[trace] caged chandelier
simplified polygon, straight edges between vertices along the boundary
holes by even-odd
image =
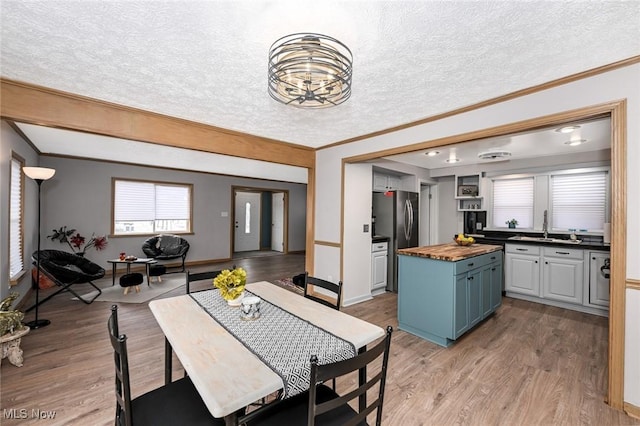
[[[272,98],[282,103],[303,108],[322,108],[341,104],[351,96],[352,70],[352,53],[343,43],[329,36],[312,33],[296,33],[281,38],[272,44],[269,52],[268,83],[269,93]]]

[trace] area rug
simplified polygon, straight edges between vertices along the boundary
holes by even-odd
[[[304,292],[304,288],[296,285],[293,282],[292,278],[283,278],[285,279],[280,279],[275,281],[276,284],[288,290],[295,292],[299,294],[303,294]]]
[[[147,287],[146,278],[144,283],[139,286],[140,292],[136,294],[135,287],[130,288],[129,293],[125,295],[124,288],[119,285],[117,279],[115,285],[111,287],[111,278],[108,279],[108,285],[97,285],[102,288],[102,293],[95,301],[101,301],[123,303],[144,303],[179,287],[185,285],[185,278],[184,274],[172,274],[162,276],[162,283],[155,280]],[[91,298],[98,292],[94,290],[92,292],[82,295],[85,298]],[[78,300],[75,297],[71,300]]]

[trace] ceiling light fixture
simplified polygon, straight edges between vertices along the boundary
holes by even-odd
[[[297,33],[282,37],[272,44],[269,51],[268,80],[268,88],[270,96],[277,101],[285,104],[303,108],[322,108],[341,104],[351,96],[352,66],[353,59],[351,51],[342,43],[336,39],[325,35],[312,33]]]
[[[561,133],[570,133],[579,128],[581,127],[578,125],[572,125],[570,126],[565,126],[557,129],[554,131]]]
[[[485,152],[478,154],[478,158],[484,160],[492,160],[506,158],[511,156],[511,153],[508,151],[488,151],[490,152]]]
[[[437,155],[441,152],[437,151],[429,151],[424,154],[430,157],[432,157]]]
[[[456,158],[450,158],[446,160],[444,160],[448,163],[456,163],[460,161],[460,159]]]
[[[585,139],[578,139],[574,140],[569,140],[564,143],[570,146],[577,146],[585,143],[588,141]]]

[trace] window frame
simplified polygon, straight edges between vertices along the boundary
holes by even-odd
[[[130,178],[118,177],[112,177],[111,181],[111,221],[110,238],[147,236],[156,235],[160,233],[155,231],[150,233],[146,232],[140,233],[128,233],[124,234],[115,232],[115,217],[116,207],[115,203],[116,191],[116,182],[120,181],[144,183],[156,185],[184,187],[188,190],[189,196],[189,227],[188,231],[167,231],[172,234],[179,235],[188,235],[193,234],[194,225],[193,220],[193,207],[194,203],[193,196],[193,184],[189,183],[152,180]]]
[[[7,250],[9,266],[9,286],[14,286],[18,284],[20,280],[27,270],[24,256],[25,228],[25,176],[22,170],[26,163],[25,159],[12,150],[11,154],[9,172],[9,221],[8,245]],[[12,233],[12,227],[11,212],[13,197],[12,191],[13,183],[13,164],[14,160],[18,163],[20,180],[19,187],[20,188],[19,201],[20,205],[19,230],[20,238],[19,249],[19,257],[21,260],[21,269],[13,275],[11,275],[12,241],[11,237]]]

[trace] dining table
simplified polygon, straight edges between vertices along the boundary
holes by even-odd
[[[265,281],[246,284],[245,292],[261,299],[261,317],[247,322],[241,319],[240,308],[227,305],[216,288],[152,301],[148,304],[165,337],[165,383],[172,380],[172,351],[174,352],[212,415],[217,418],[224,418],[226,425],[237,425],[238,411],[276,392],[287,397],[287,392],[294,392],[303,373],[299,372],[284,372],[280,360],[281,353],[275,355],[275,360],[269,358],[274,350],[285,350],[284,358],[296,356],[305,344],[301,340],[328,340],[322,350],[343,352],[325,354],[328,359],[350,357],[365,350],[368,345],[385,336],[383,328],[306,298],[299,294]],[[304,328],[304,335],[319,335],[314,339],[301,338],[299,333],[287,331],[288,328]],[[263,336],[262,342],[252,340],[257,336]],[[364,380],[365,371],[360,371],[360,381]],[[297,361],[309,363],[308,358]],[[308,367],[296,368],[306,372]],[[294,377],[289,383],[288,373]]]

